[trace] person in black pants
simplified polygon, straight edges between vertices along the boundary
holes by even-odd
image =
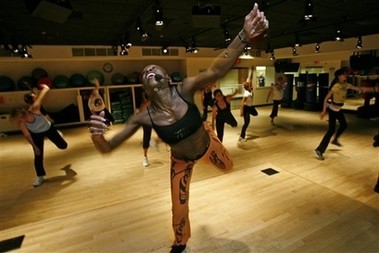
[[[41,103],[44,97],[49,90],[48,85],[41,85],[42,89],[28,109],[21,108],[17,108],[13,109],[10,116],[12,120],[15,120],[26,139],[32,145],[34,153],[34,165],[37,177],[33,184],[34,187],[40,186],[43,183],[46,172],[44,168],[43,160],[44,156],[44,138],[46,137],[56,145],[60,149],[66,149],[68,145],[67,143],[55,128],[53,124],[42,114],[41,109]]]
[[[210,107],[212,108],[214,104],[214,101],[212,92],[212,88],[214,85],[215,84],[211,83],[202,90],[202,101],[203,109],[202,120],[205,121],[207,120],[208,114],[208,107]]]
[[[346,82],[347,80],[347,74],[344,69],[340,69],[335,72],[335,76],[338,80],[329,91],[324,99],[324,103],[323,110],[320,115],[320,119],[324,118],[327,112],[329,116],[329,124],[328,129],[320,143],[318,147],[314,151],[316,157],[320,160],[324,160],[323,154],[327,148],[332,137],[334,134],[334,138],[331,143],[338,146],[342,146],[338,139],[340,137],[347,127],[347,123],[344,115],[341,110],[346,98],[347,91],[348,89],[355,90],[361,92],[361,89],[350,84]],[[336,121],[340,122],[339,123],[339,127],[336,132]],[[328,101],[331,99],[331,102]]]
[[[238,123],[237,122],[231,111],[230,102],[233,97],[238,93],[238,89],[235,90],[232,94],[228,95],[225,96],[220,89],[216,89],[213,93],[215,100],[215,101],[212,112],[212,129],[215,129],[214,126],[216,122],[216,128],[217,136],[221,142],[223,141],[224,129],[225,122],[233,127],[237,127]]]
[[[241,141],[246,142],[247,140],[246,135],[246,131],[250,123],[250,115],[257,116],[258,116],[258,112],[257,111],[253,105],[253,86],[251,82],[246,82],[243,84],[245,90],[241,103],[240,115],[244,118],[244,123],[241,130],[240,136],[238,141]]]

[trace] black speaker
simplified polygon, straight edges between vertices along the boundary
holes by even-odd
[[[69,1],[58,1],[60,0],[53,1],[41,0],[36,6],[32,13],[33,16],[35,16],[52,21],[59,23],[64,23],[72,13],[71,4],[70,6]]]

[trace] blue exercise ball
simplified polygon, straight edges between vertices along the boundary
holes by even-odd
[[[5,91],[13,91],[15,87],[15,83],[10,77],[6,76],[0,76],[0,92]]]
[[[70,82],[71,86],[76,87],[81,87],[85,86],[87,81],[86,80],[86,79],[82,74],[76,73],[74,74],[70,77]]]

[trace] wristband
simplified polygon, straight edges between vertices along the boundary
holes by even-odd
[[[238,37],[243,44],[247,44],[247,40],[246,42],[243,37],[247,37],[246,36],[242,36],[241,33],[241,31],[240,31],[237,36],[238,36]]]

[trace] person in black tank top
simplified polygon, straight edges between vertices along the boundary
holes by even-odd
[[[152,126],[161,140],[167,143],[170,147],[171,156],[170,173],[171,185],[170,183],[172,206],[172,226],[174,234],[174,241],[170,252],[183,252],[191,235],[189,216],[189,189],[193,167],[200,158],[205,162],[209,163],[224,171],[232,169],[233,163],[229,153],[219,140],[210,126],[202,120],[199,110],[195,104],[194,99],[194,94],[203,89],[210,83],[214,83],[226,74],[243,51],[247,43],[251,44],[255,41],[259,41],[268,28],[268,22],[263,12],[258,9],[258,5],[256,3],[244,20],[243,28],[222,53],[217,56],[210,67],[196,75],[184,78],[181,83],[172,85],[170,76],[162,67],[155,65],[149,65],[141,72],[141,78],[149,103],[146,109],[130,117],[126,123],[124,128],[111,137],[105,138],[106,127],[104,115],[91,115],[88,125],[92,140],[96,148],[102,153],[111,152],[136,133],[141,126]]]
[[[216,89],[213,94],[214,94],[215,101],[212,112],[212,129],[216,129],[215,128],[214,126],[216,122],[216,128],[217,136],[222,143],[223,139],[224,131],[224,127],[225,123],[228,124],[233,127],[237,127],[237,122],[231,111],[230,100],[238,93],[238,89],[232,94],[225,96],[220,89]]]

